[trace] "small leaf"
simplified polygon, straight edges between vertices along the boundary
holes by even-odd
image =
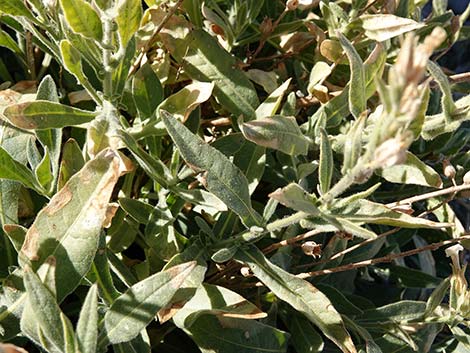
[[[294,183],[292,183],[282,189],[278,189],[270,194],[269,195],[270,198],[276,200],[285,206],[297,211],[301,211],[310,214],[316,215],[320,212],[316,206],[317,200],[315,196],[308,193],[300,186]]]
[[[142,4],[140,0],[120,0],[117,6],[116,11],[118,15],[116,16],[115,20],[118,26],[118,31],[120,39],[121,45],[124,49],[126,47],[131,37],[136,33],[139,28],[142,15]]]
[[[30,268],[26,268],[24,272],[24,283],[28,297],[28,300],[35,315],[34,316],[38,323],[44,335],[54,344],[56,349],[60,350],[64,350],[65,346],[65,341],[61,317],[61,311],[54,296],[45,286],[34,272]]]
[[[165,99],[159,106],[159,110],[164,110],[171,114],[176,118],[183,122],[187,120],[191,112],[202,103],[206,101],[211,97],[214,87],[214,83],[199,82],[195,82],[186,86],[176,93]]]
[[[206,144],[199,138],[193,134],[183,125],[165,111],[161,111],[162,118],[167,128],[169,134],[178,147],[181,154],[187,163],[195,170],[205,172],[205,181],[207,184],[207,189],[219,198],[231,209],[241,217],[243,223],[248,227],[262,225],[262,217],[252,208],[250,199],[247,179],[240,170],[239,168],[232,164],[228,158],[216,149]]]
[[[366,119],[366,114],[362,114],[357,120],[353,122],[346,136],[343,151],[343,159],[342,174],[344,175],[355,166],[359,159],[362,153],[362,141],[363,131]]]
[[[91,4],[84,0],[60,0],[60,4],[64,12],[67,22],[72,30],[88,38],[94,39],[101,42],[103,35],[102,23],[100,17],[91,5]]]
[[[0,165],[4,166],[8,166],[8,168],[0,168],[0,179],[6,179],[13,180],[17,181],[21,183],[25,186],[29,188],[42,191],[42,187],[38,184],[35,177],[31,171],[27,167],[13,159],[7,151],[0,147]]]
[[[67,353],[76,353],[77,349],[76,344],[77,344],[75,335],[72,324],[71,323],[67,316],[61,312],[60,315],[61,320],[62,324],[64,339],[65,343],[64,348],[64,352]]]
[[[450,123],[453,119],[453,114],[457,108],[453,100],[450,84],[447,77],[439,66],[432,61],[430,59],[428,62],[427,68],[429,72],[433,77],[438,84],[442,92],[442,96],[441,103],[443,112],[447,123]]]
[[[324,129],[321,129],[320,152],[319,171],[319,175],[320,189],[323,194],[327,193],[330,188],[331,183],[332,179],[334,166],[333,153],[328,135]]]
[[[275,295],[289,304],[295,309],[303,314],[313,323],[345,353],[356,353],[357,351],[348,332],[346,330],[342,319],[340,315],[335,309],[327,297],[316,288],[308,282],[297,277],[285,271],[273,264],[255,247],[251,245],[250,249],[240,248],[235,259],[246,263],[250,268],[256,277],[264,283]]]
[[[25,241],[19,255],[19,261],[22,266],[29,264],[36,270],[50,255],[55,256],[57,263],[56,273],[57,295],[59,301],[76,288],[82,278],[89,270],[98,247],[98,237],[106,217],[106,211],[111,194],[122,170],[121,159],[117,153],[109,150],[105,150],[84,166],[81,171],[74,175],[60,191],[54,195],[48,205],[40,211],[27,233]]]
[[[86,80],[84,75],[83,70],[80,51],[73,46],[69,40],[62,40],[60,43],[60,51],[62,59],[63,64],[67,71],[74,75],[78,82],[83,82]]]
[[[45,190],[51,190],[52,183],[53,181],[53,177],[51,169],[51,162],[49,152],[49,151],[46,147],[45,152],[43,158],[38,165],[35,170],[35,174],[38,181]]]
[[[37,22],[36,18],[26,6],[23,2],[15,0],[0,0],[0,13],[2,13],[13,16],[22,16],[27,18],[35,23]]]
[[[149,63],[145,63],[136,73],[132,82],[132,90],[134,102],[142,120],[151,117],[154,113],[158,105],[162,102],[164,94],[161,82]]]
[[[277,115],[272,117],[254,120],[242,123],[240,127],[245,138],[258,145],[278,150],[290,155],[306,155],[311,141],[303,135],[294,117],[286,117]]]
[[[96,114],[94,112],[86,111],[61,104],[48,101],[43,101],[40,100],[16,104],[8,106],[3,113],[11,123],[19,128],[31,130],[36,129],[62,128],[68,126],[78,126],[89,122],[94,119]]]
[[[80,311],[79,319],[78,319],[76,332],[78,344],[80,348],[80,353],[92,353],[96,352],[98,332],[98,291],[96,283],[90,288]]]
[[[338,32],[338,37],[343,48],[350,62],[350,71],[351,71],[349,87],[349,108],[354,117],[358,119],[362,113],[366,110],[366,105],[367,101],[366,94],[366,79],[364,65],[361,58],[354,47],[345,36]]]
[[[429,297],[426,303],[426,307],[425,314],[423,315],[427,316],[431,315],[434,311],[442,302],[450,287],[450,278],[446,278],[437,286]]]
[[[407,151],[406,160],[403,164],[396,165],[382,169],[378,174],[388,181],[396,183],[420,185],[439,188],[442,187],[442,181],[438,173],[428,166],[416,156]]]
[[[371,39],[381,42],[407,32],[423,27],[425,25],[414,20],[389,14],[377,14],[375,15],[362,15],[360,18],[362,26],[365,31],[365,35]]]
[[[67,181],[83,167],[85,163],[82,152],[77,142],[73,139],[69,139],[63,146],[62,153],[62,159],[60,163],[58,186],[59,190],[63,188]]]
[[[17,252],[19,252],[24,242],[27,231],[27,228],[24,227],[20,225],[14,224],[6,224],[2,226],[5,233],[6,233],[12,242]]]
[[[134,285],[114,301],[110,308],[105,315],[104,322],[105,333],[101,334],[100,339],[101,343],[108,341],[113,344],[129,341],[137,336],[150,322],[158,311],[169,303],[178,289],[183,283],[185,279],[192,271],[196,266],[196,262],[194,261],[175,266],[165,271],[157,273]]]
[[[288,88],[291,81],[291,77],[269,95],[264,102],[260,104],[260,105],[256,110],[256,119],[260,119],[272,116],[276,114],[279,108],[284,95]]]

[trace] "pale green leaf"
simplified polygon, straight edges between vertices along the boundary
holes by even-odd
[[[256,119],[266,118],[272,116],[276,114],[280,106],[282,100],[288,88],[292,78],[290,78],[287,80],[269,95],[264,102],[260,104],[260,105],[256,110]]]
[[[366,78],[364,66],[361,58],[354,47],[345,36],[338,32],[338,37],[343,48],[349,60],[351,75],[350,73],[349,94],[349,108],[351,112],[356,119],[366,110],[367,97],[366,96]]]
[[[327,193],[330,188],[334,169],[333,151],[332,150],[330,141],[328,136],[325,130],[321,128],[320,145],[320,157],[318,171],[319,176],[320,188],[322,194]]]
[[[443,112],[447,123],[450,123],[453,119],[453,114],[457,108],[453,100],[450,84],[448,79],[442,70],[437,64],[430,60],[429,60],[427,65],[427,69],[434,79],[438,84],[442,92],[442,96],[441,103]]]
[[[66,182],[84,166],[85,162],[82,152],[77,142],[73,139],[70,139],[64,143],[62,151],[62,159],[60,163],[58,186],[59,191],[64,186]]]
[[[98,332],[98,288],[96,284],[90,288],[80,311],[79,318],[77,324],[76,334],[81,353],[92,353],[96,352]]]
[[[287,117],[276,115],[271,117],[249,121],[242,123],[240,127],[245,138],[258,145],[278,150],[290,155],[307,155],[310,143],[309,139],[303,135],[294,117]]]
[[[191,112],[202,103],[206,101],[211,97],[214,87],[214,83],[198,82],[194,82],[194,83],[187,85],[179,91],[165,99],[159,106],[159,110],[164,110],[171,114],[176,118],[183,122],[187,120]]]
[[[200,138],[193,134],[183,125],[165,111],[161,111],[162,118],[167,128],[169,134],[178,147],[181,154],[187,163],[195,170],[199,172],[205,171],[204,178],[207,185],[207,189],[219,198],[231,209],[240,216],[244,224],[248,227],[262,225],[262,217],[252,208],[249,194],[248,183],[246,178],[238,167],[231,163],[229,159],[216,149],[203,142]]]
[[[26,6],[24,2],[16,0],[0,0],[0,13],[3,13],[8,15],[17,16],[21,16],[25,17],[34,22],[36,22],[36,18]]]
[[[162,102],[164,94],[162,85],[161,85],[160,81],[149,63],[145,63],[136,73],[132,82],[132,88],[133,98],[137,109],[140,115],[141,119],[145,119],[151,117],[158,105]]]
[[[46,286],[42,282],[38,276],[29,267],[24,270],[24,283],[30,306],[32,310],[35,314],[34,317],[37,321],[43,333],[54,345],[57,350],[64,350],[65,346],[65,341],[61,316],[61,311],[54,296]]]
[[[54,256],[57,261],[56,281],[57,285],[57,296],[59,301],[76,288],[82,278],[89,270],[98,246],[98,236],[105,220],[108,203],[115,184],[122,170],[121,161],[117,153],[109,150],[105,150],[84,166],[81,171],[74,175],[57,194],[56,193],[47,206],[41,210],[27,232],[25,241],[19,255],[19,260],[21,265],[30,264],[35,270],[50,256]]]
[[[388,181],[396,183],[420,185],[439,188],[442,187],[442,181],[438,173],[410,152],[407,152],[406,159],[404,163],[385,168],[378,172],[378,174]]]
[[[39,100],[29,102],[14,104],[5,109],[4,114],[8,121],[19,128],[31,130],[36,129],[62,128],[68,126],[75,126],[84,124],[94,120],[96,113],[87,111],[61,104],[48,101]]]
[[[80,51],[72,45],[72,43],[68,40],[62,40],[60,43],[60,49],[62,60],[64,66],[68,71],[74,75],[79,82],[84,82],[85,78],[83,70]]]
[[[117,24],[121,45],[124,49],[126,47],[131,37],[135,34],[139,27],[142,16],[142,2],[139,0],[120,0],[117,6],[116,10],[118,15],[116,16],[115,20]]]
[[[346,330],[342,319],[340,315],[335,309],[327,297],[310,283],[295,276],[285,271],[273,264],[256,248],[252,246],[248,249],[240,248],[235,258],[247,264],[256,277],[266,285],[275,295],[289,304],[295,309],[305,315],[314,324],[345,353],[357,353],[356,349],[349,334]]]
[[[101,19],[90,3],[84,0],[60,0],[60,4],[65,15],[68,24],[73,31],[86,37],[100,41],[103,36],[103,32]]]
[[[423,27],[425,25],[411,19],[397,16],[390,14],[380,14],[368,15],[369,14],[360,16],[362,27],[365,31],[365,35],[371,39],[381,42],[407,32]]]
[[[202,30],[194,30],[187,37],[189,48],[183,59],[183,67],[185,72],[193,79],[203,82],[214,82],[214,94],[221,105],[236,117],[242,115],[247,119],[251,119],[255,118],[255,108],[259,106],[259,101],[253,85],[244,74],[242,71],[235,69],[237,63],[235,58],[231,55],[218,44],[216,39],[206,32]]]
[[[269,195],[270,198],[276,200],[285,206],[297,211],[301,211],[310,214],[316,215],[320,212],[317,207],[317,200],[315,196],[308,193],[299,185],[294,183],[292,183],[282,189],[278,189],[270,194]]]
[[[196,266],[196,262],[193,261],[172,267],[165,271],[157,273],[135,284],[113,302],[110,308],[105,315],[104,322],[105,333],[102,334],[99,339],[101,344],[108,341],[113,344],[128,341],[136,337],[150,322],[158,311],[169,303],[178,289]]]

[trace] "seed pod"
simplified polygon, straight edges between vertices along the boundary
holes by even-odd
[[[466,184],[470,184],[470,171],[468,171],[468,173],[467,171],[463,177],[463,183]]]
[[[321,245],[320,245],[313,241],[305,241],[301,246],[301,248],[305,255],[314,257],[315,258],[320,257],[321,255]]]
[[[446,159],[444,159],[443,162],[443,172],[446,177],[450,179],[454,179],[456,174],[456,170],[454,166]]]

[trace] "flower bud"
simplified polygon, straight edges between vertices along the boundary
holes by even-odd
[[[286,10],[289,11],[293,11],[297,9],[299,5],[299,0],[288,0],[286,3]]]
[[[456,170],[454,166],[446,159],[444,159],[443,164],[443,172],[446,177],[450,179],[454,179],[456,174]]]
[[[315,242],[313,241],[305,241],[301,246],[301,248],[305,255],[314,257],[315,258],[320,257],[321,255],[321,246]]]
[[[466,184],[470,184],[470,171],[468,171],[463,177],[463,183]]]
[[[401,139],[397,138],[392,138],[387,140],[378,146],[374,154],[374,161],[375,165],[379,168],[384,168],[404,163],[406,160],[406,150],[405,145]]]
[[[260,31],[263,36],[267,36],[267,35],[271,34],[271,33],[273,29],[273,23],[271,18],[267,17],[265,17],[259,27]]]

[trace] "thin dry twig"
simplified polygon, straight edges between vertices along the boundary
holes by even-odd
[[[386,256],[381,257],[340,266],[328,269],[297,274],[296,277],[304,279],[306,278],[324,275],[334,273],[346,271],[379,263],[390,262],[396,259],[406,257],[417,254],[424,251],[433,251],[443,246],[448,245],[464,240],[470,240],[470,235],[465,235],[458,238],[451,239],[435,243],[430,244],[426,246],[421,247],[407,251],[395,254],[390,254]]]
[[[286,239],[277,243],[275,243],[262,250],[266,254],[271,252],[279,248],[293,244],[319,234],[323,233],[323,231],[316,229],[314,229],[299,235],[292,238]]]

